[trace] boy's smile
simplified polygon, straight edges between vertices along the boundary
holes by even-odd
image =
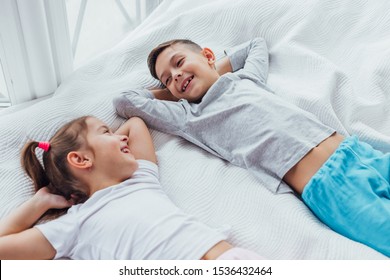
[[[194,76],[191,76],[187,78],[182,82],[182,92],[184,92],[188,89],[186,88],[189,88],[190,82],[193,80]]]
[[[215,81],[220,77],[214,66],[214,55],[210,49],[203,49],[200,53],[192,50],[182,44],[175,44],[165,49],[158,57],[156,61],[156,72],[159,79],[166,87],[170,91],[172,95],[179,99],[185,99],[191,102],[199,102]]]

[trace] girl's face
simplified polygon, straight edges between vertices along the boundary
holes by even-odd
[[[191,102],[199,102],[207,91],[215,82],[220,77],[214,67],[214,55],[211,50],[207,49],[197,52],[182,44],[175,44],[163,50],[157,59],[155,67],[158,78],[166,87],[170,91],[172,95],[179,99],[185,99]]]
[[[131,177],[133,173],[137,170],[138,164],[130,150],[128,144],[128,136],[114,134],[105,123],[95,118],[88,118],[86,122],[88,127],[88,131],[87,138],[88,144],[92,150],[92,167],[96,171],[100,172],[100,174],[105,175],[119,183]]]

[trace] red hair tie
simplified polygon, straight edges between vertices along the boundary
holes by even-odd
[[[50,143],[48,142],[39,142],[38,145],[38,147],[42,149],[46,152],[50,149]]]

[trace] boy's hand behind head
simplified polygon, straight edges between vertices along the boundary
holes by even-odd
[[[152,89],[151,91],[156,99],[170,101],[179,101],[179,99],[174,96],[167,88],[162,88],[164,89]]]

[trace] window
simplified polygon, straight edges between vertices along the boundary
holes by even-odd
[[[17,104],[52,94],[65,78],[76,69],[98,54],[112,47],[137,26],[159,5],[162,0],[60,0],[44,0],[26,1],[2,0],[0,15],[0,104],[6,105],[10,103]]]
[[[83,0],[66,0],[66,5],[68,24],[70,37],[74,59],[74,69],[76,69],[95,56],[113,46],[126,36],[132,30],[139,25],[142,21],[161,1],[145,0],[95,0],[91,1]]]
[[[10,105],[9,99],[7,86],[5,81],[3,69],[1,61],[0,62],[0,108],[7,107]]]

